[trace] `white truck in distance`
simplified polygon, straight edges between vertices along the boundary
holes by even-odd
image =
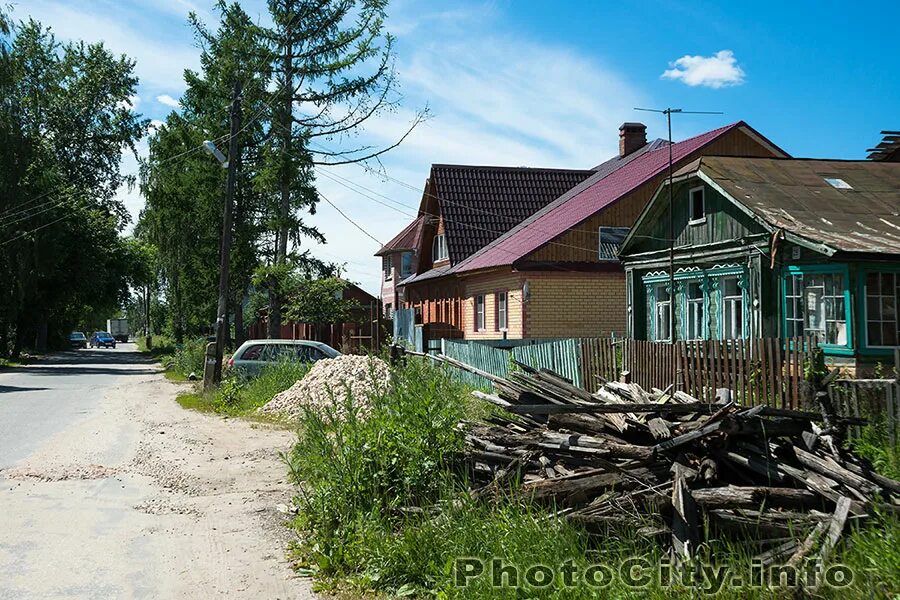
[[[117,342],[128,342],[129,336],[129,325],[127,319],[107,319],[107,330]]]

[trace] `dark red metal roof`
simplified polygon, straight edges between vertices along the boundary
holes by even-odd
[[[592,175],[595,171],[585,170],[479,166],[436,164],[431,168],[431,182],[442,214],[451,264],[457,264],[493,241]]]
[[[391,252],[416,250],[418,246],[422,230],[425,217],[421,216],[416,219],[409,224],[399,233],[382,247],[379,251],[375,253],[375,256],[382,256]]]
[[[455,266],[453,272],[457,273],[512,264],[619,199],[662,172],[668,167],[669,150],[667,145],[661,145],[656,149],[645,152],[610,173],[598,173],[575,187],[463,262]],[[746,124],[742,120],[671,145],[673,161],[677,162],[723,135]]]

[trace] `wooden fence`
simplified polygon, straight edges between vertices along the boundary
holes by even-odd
[[[900,382],[895,379],[838,379],[829,389],[829,395],[838,413],[843,415],[861,417],[879,422],[883,420],[888,438],[892,444],[896,444],[898,437],[898,417],[900,417]],[[851,433],[858,437],[861,431],[859,426],[854,426]]]
[[[590,392],[597,387],[598,376],[608,379],[617,378],[620,371],[629,371],[632,381],[647,389],[654,388],[664,389],[671,385],[703,400],[712,401],[717,388],[729,388],[738,402],[745,405],[763,404],[785,408],[798,408],[805,355],[812,342],[812,338],[791,338],[785,341],[775,338],[736,340],[684,341],[673,344],[628,339],[588,338],[581,340],[583,381]]]
[[[593,393],[599,386],[599,377],[610,380],[618,379],[622,371],[628,371],[632,381],[646,388],[665,389],[671,385],[704,401],[713,402],[717,388],[731,389],[733,399],[744,406],[763,405],[793,409],[811,409],[801,405],[804,366],[809,349],[814,347],[814,338],[762,338],[743,340],[687,341],[673,344],[618,338],[589,338],[550,340],[503,349],[473,341],[442,340],[442,350],[444,354],[498,376],[507,376],[513,359],[533,367],[550,369],[570,380],[575,385]],[[891,441],[895,443],[900,433],[900,383],[895,379],[839,379],[829,391],[840,414],[866,417],[883,416]],[[461,371],[460,377],[469,384],[486,389],[491,386],[485,378]],[[895,369],[900,373],[900,352]]]

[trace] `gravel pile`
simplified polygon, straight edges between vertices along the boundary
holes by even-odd
[[[363,403],[372,391],[382,391],[389,383],[389,367],[385,362],[375,357],[351,355],[343,355],[332,359],[324,359],[316,362],[304,378],[296,382],[293,386],[277,395],[257,411],[265,413],[279,413],[290,418],[297,418],[302,415],[304,407],[322,407],[331,405],[331,394],[339,401],[343,400],[349,390],[355,400]]]

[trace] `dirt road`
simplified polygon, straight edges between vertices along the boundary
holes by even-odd
[[[289,449],[294,434],[237,419],[225,419],[184,410],[174,400],[179,385],[168,382],[129,344],[114,350],[65,352],[24,369],[0,372],[0,598],[312,598],[309,581],[294,576],[284,557],[289,535],[275,506],[288,502],[292,491],[277,453]]]

